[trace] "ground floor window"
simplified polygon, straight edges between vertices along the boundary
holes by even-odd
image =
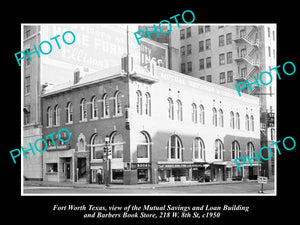
[[[49,173],[53,172],[57,172],[57,163],[46,163],[46,172],[51,172]]]
[[[112,169],[112,181],[122,181],[123,183],[123,178],[124,178],[123,174],[123,170],[121,169]]]
[[[191,178],[189,175],[189,170],[192,168],[172,168],[168,169],[159,169],[158,176],[158,181],[161,182],[165,182],[182,181],[191,180]]]
[[[137,173],[138,183],[141,183],[150,182],[150,170],[148,169],[137,169]]]

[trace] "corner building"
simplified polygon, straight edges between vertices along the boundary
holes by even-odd
[[[96,173],[98,169],[105,170],[103,155],[105,137],[109,136],[112,149],[112,156],[110,168],[110,183],[136,184],[140,183],[183,182],[189,180],[197,180],[201,177],[208,181],[234,180],[238,178],[255,179],[260,172],[260,165],[256,159],[252,160],[252,168],[247,161],[240,173],[233,159],[243,156],[247,153],[251,158],[260,148],[260,129],[259,98],[245,94],[242,98],[237,95],[236,91],[164,68],[151,64],[149,72],[134,62],[130,64],[129,72],[120,66],[115,67],[80,77],[80,72],[75,70],[74,81],[52,87],[43,91],[42,100],[43,128],[43,138],[47,139],[48,147],[43,154],[43,176],[45,180],[84,182],[92,183],[96,182]],[[56,135],[61,128],[67,128],[71,133],[71,140],[67,143],[61,143]],[[53,138],[56,146],[48,135],[54,132]]]

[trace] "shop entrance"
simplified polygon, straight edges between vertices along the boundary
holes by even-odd
[[[86,158],[78,158],[77,161],[77,168],[78,180],[80,179],[84,180],[86,177]]]

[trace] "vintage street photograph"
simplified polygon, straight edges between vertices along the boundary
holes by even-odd
[[[180,27],[174,22],[161,24],[90,24],[86,23],[70,24],[21,23],[21,51],[16,57],[16,66],[21,65],[22,87],[22,120],[21,187],[22,195],[162,195],[230,195],[276,196],[276,163],[277,151],[272,143],[276,141],[276,71],[270,69],[277,67],[277,27],[276,23],[258,24],[222,24],[180,23]],[[272,80],[267,74],[260,76],[266,70],[272,75]],[[270,151],[260,148],[269,146]]]

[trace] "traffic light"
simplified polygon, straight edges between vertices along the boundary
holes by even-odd
[[[112,157],[112,146],[108,146],[107,148],[108,158],[111,159]]]
[[[107,152],[107,148],[109,147],[105,146],[104,145],[103,152],[103,158],[106,158]]]

